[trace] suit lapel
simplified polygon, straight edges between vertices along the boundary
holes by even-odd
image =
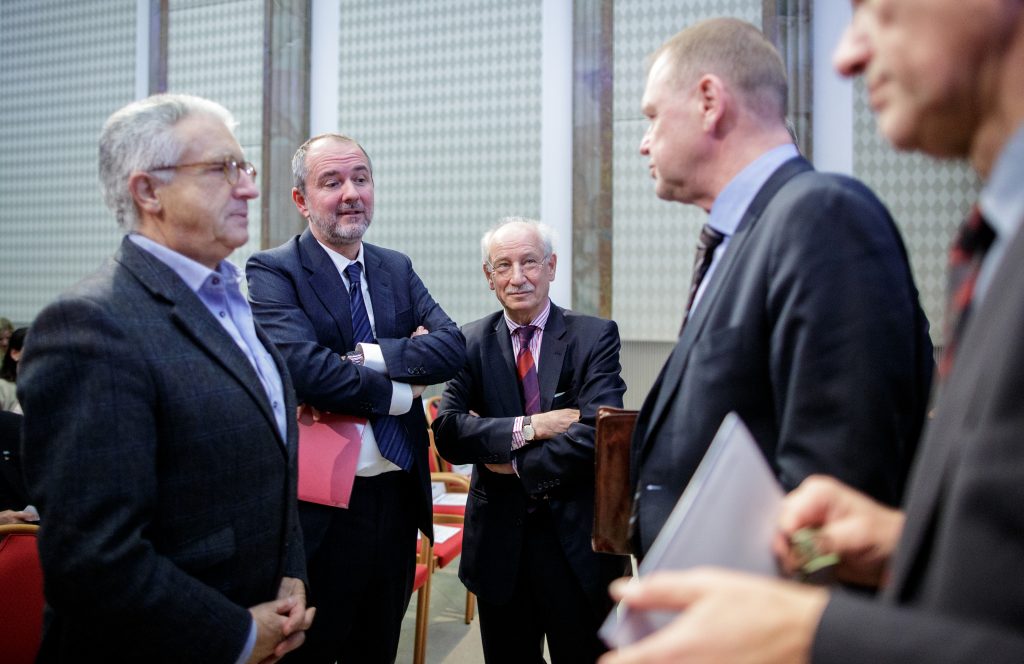
[[[158,259],[136,246],[126,237],[122,243],[121,250],[115,258],[139,280],[153,295],[165,300],[172,306],[170,316],[177,326],[235,379],[252,398],[276,433],[277,423],[259,378],[247,357],[209,311],[199,298],[171,268]]]
[[[337,268],[325,251],[307,228],[302,234],[299,241],[301,262],[308,275],[308,282],[320,301],[324,312],[333,319],[338,329],[343,348],[354,348],[349,298],[348,294]]]
[[[552,304],[547,322],[542,337],[538,374],[541,402],[541,412],[545,412],[550,409],[561,372],[566,348],[566,326],[564,316],[560,308]]]
[[[740,261],[745,247],[765,209],[781,188],[792,178],[802,172],[812,170],[811,165],[800,156],[783,163],[762,186],[746,211],[708,283],[692,318],[688,321],[659,378],[661,385],[654,404],[651,408],[650,415],[641,453],[654,437],[668,406],[678,390],[687,365],[691,348],[700,335],[704,326]]]
[[[396,307],[390,272],[385,269],[382,259],[375,247],[364,242],[364,259],[366,263],[366,276],[374,317],[375,338],[395,338],[400,336],[396,329]]]
[[[496,412],[511,415],[523,414],[523,405],[518,386],[518,376],[515,366],[511,338],[503,313],[499,312],[491,329],[491,333],[484,341],[483,351],[485,355],[486,378],[488,385],[497,386],[492,390],[487,390],[488,395],[497,395],[501,410]],[[511,390],[500,387],[511,384],[517,386],[516,389]]]

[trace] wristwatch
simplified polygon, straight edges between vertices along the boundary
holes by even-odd
[[[523,436],[526,441],[532,441],[535,439],[536,433],[531,423],[531,416],[527,415],[529,416],[524,417],[522,425],[522,432]]]

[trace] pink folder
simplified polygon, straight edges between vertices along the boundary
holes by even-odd
[[[343,415],[322,413],[318,422],[314,422],[307,410],[299,420],[298,479],[298,500],[344,508],[348,506],[351,494],[361,446],[362,426],[366,424],[367,419]]]

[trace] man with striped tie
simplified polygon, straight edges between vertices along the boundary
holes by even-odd
[[[550,227],[533,220],[510,216],[482,237],[483,274],[504,309],[464,326],[468,360],[464,369],[446,386],[438,416],[433,424],[438,450],[453,463],[474,463],[459,578],[479,597],[481,636],[486,663],[541,663],[544,637],[554,664],[594,661],[602,650],[595,633],[610,606],[605,584],[623,571],[623,558],[593,552],[590,541],[594,498],[594,430],[596,410],[600,405],[621,406],[625,385],[620,376],[618,328],[614,322],[562,309],[549,300],[549,287],[555,277],[557,260]]]
[[[455,324],[431,297],[406,255],[361,241],[373,216],[374,188],[371,162],[360,144],[345,135],[327,134],[310,138],[293,156],[294,203],[309,225],[304,232],[279,247],[255,254],[248,263],[249,293],[255,315],[285,357],[300,402],[315,409],[367,418],[349,508],[343,509],[300,501],[300,513],[309,567],[312,604],[318,607],[318,631],[309,633],[305,646],[291,655],[288,662],[395,662],[402,619],[411,597],[417,528],[432,538],[431,494],[427,456],[429,445],[424,412],[419,398],[426,385],[443,382],[454,375],[465,361],[464,338]]]

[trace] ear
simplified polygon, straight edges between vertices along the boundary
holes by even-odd
[[[489,286],[490,290],[495,291],[495,285],[493,280],[492,273],[488,270],[488,266],[485,262],[482,266],[484,275],[487,282]]]
[[[550,270],[550,281],[554,281],[556,275],[557,259],[557,254],[552,253],[549,260],[548,266]]]
[[[717,76],[713,74],[706,74],[698,80],[697,89],[698,100],[702,121],[702,127],[705,132],[713,132],[719,124],[725,113],[726,101],[726,89],[723,81]]]
[[[308,209],[305,200],[304,195],[300,192],[298,188],[292,188],[292,197],[293,201],[301,215],[308,220],[309,216]]]
[[[157,195],[156,185],[159,184],[151,174],[135,170],[128,178],[128,189],[139,211],[154,215],[160,214],[162,208],[162,204]]]

